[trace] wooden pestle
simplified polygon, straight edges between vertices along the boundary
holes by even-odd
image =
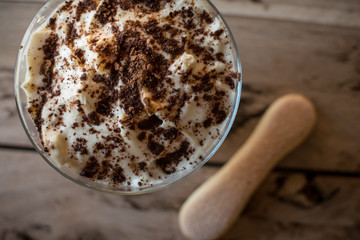
[[[186,201],[180,209],[179,218],[180,229],[186,238],[194,240],[204,240],[217,239],[229,229],[245,206],[251,196],[270,171],[279,161],[283,157],[301,143],[309,134],[316,120],[316,116],[314,108],[311,102],[304,97],[298,94],[288,94],[276,100],[268,109],[252,134],[245,143],[220,170],[196,190]]]

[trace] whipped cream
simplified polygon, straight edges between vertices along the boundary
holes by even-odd
[[[45,153],[59,165],[71,168],[84,177],[103,184],[134,187],[152,186],[172,176],[191,169],[204,160],[216,142],[220,139],[233,108],[236,92],[236,86],[241,74],[236,73],[229,35],[221,19],[208,11],[208,2],[196,0],[132,0],[76,0],[65,2],[57,8],[49,19],[32,36],[27,52],[27,76],[23,87],[28,97],[28,111],[35,122]]]

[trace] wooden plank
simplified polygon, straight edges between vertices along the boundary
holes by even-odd
[[[301,1],[297,0],[255,0],[251,1],[247,0],[214,0],[212,1],[222,14],[226,16],[236,16],[260,18],[312,23],[324,24],[329,25],[351,27],[360,27],[360,5],[359,1],[355,0],[338,1],[334,0],[305,0]],[[0,0],[0,2],[20,2],[45,3],[47,0]]]
[[[17,52],[26,29],[37,12],[43,4],[41,3],[6,3],[0,2],[0,36],[1,34],[0,43],[0,98],[2,103],[0,107],[0,130],[1,134],[0,141],[0,145],[7,145],[11,144],[31,146],[30,142],[27,138],[25,133],[20,123],[16,109],[13,90],[14,72],[14,66]]]
[[[52,169],[35,153],[7,151],[0,150],[0,235],[4,240],[13,239],[152,239],[183,239],[179,230],[177,222],[177,214],[180,207],[190,193],[200,184],[215,172],[217,168],[205,167],[181,182],[159,192],[138,196],[122,196],[107,194],[90,190],[79,186],[62,177]],[[282,240],[295,239],[326,239],[330,240],[341,239],[355,240],[360,238],[359,226],[360,202],[360,178],[297,174],[291,173],[272,173],[251,199],[243,214],[223,239],[277,239]]]
[[[306,1],[292,0],[288,1],[278,0],[254,0],[250,1],[246,0],[213,0],[213,2],[219,9],[222,14],[226,16],[235,16],[270,19],[273,20],[290,21],[306,23],[314,23],[328,25],[360,28],[360,2],[355,0],[346,1],[326,0]]]
[[[349,170],[359,171],[360,167],[360,127],[357,122],[360,117],[360,67],[360,31],[334,27],[284,22],[267,21],[244,18],[227,17],[227,19],[237,42],[243,67],[243,78],[244,86],[238,115],[231,132],[217,154],[213,157],[212,161],[217,162],[225,161],[241,146],[256,124],[261,114],[272,101],[283,94],[291,92],[299,92],[310,98],[317,108],[318,120],[313,133],[307,142],[282,162],[282,166],[303,167],[307,168]]]
[[[314,132],[309,140],[282,162],[280,166],[287,167],[330,170],[359,171],[360,167],[360,143],[359,139],[360,127],[357,122],[360,117],[360,99],[359,95],[360,83],[360,34],[357,29],[326,26],[315,24],[307,24],[238,17],[226,17],[233,32],[238,45],[243,66],[244,74],[244,86],[239,113],[233,128],[228,138],[211,162],[225,162],[247,138],[264,110],[273,100],[285,93],[292,92],[300,92],[311,98],[314,102],[318,110],[319,120]],[[0,50],[2,54],[0,58],[0,98],[4,101],[0,108],[0,129],[2,133],[0,137],[0,144],[12,144],[30,146],[18,119],[12,97],[13,65],[18,45],[20,41],[24,30],[41,4],[32,4],[20,3],[16,4],[0,3],[0,19],[3,23],[0,27],[0,33],[4,33],[5,38],[0,38]],[[10,23],[16,23],[16,31]]]
[[[125,197],[116,195],[102,193],[79,186],[64,178],[50,167],[36,153],[29,153],[5,151],[0,151],[0,233],[1,239],[17,239],[16,236],[25,235],[32,239],[150,239],[182,239],[177,226],[177,212],[181,204],[194,188],[215,171],[213,168],[202,169],[200,175],[189,178],[185,181],[175,185],[171,188],[155,193],[142,196]]]

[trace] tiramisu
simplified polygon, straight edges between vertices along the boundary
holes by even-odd
[[[39,133],[44,152],[60,166],[66,166],[75,170],[79,175],[97,182],[117,186],[141,187],[154,185],[170,177],[193,168],[203,160],[221,136],[232,112],[240,74],[237,72],[230,37],[222,20],[210,11],[206,1],[200,0],[75,0],[62,3],[38,30],[32,34],[27,53],[27,76],[23,85],[28,101],[28,110]]]

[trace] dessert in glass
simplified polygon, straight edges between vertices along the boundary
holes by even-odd
[[[27,30],[18,54],[15,73],[15,92],[18,111],[26,133],[40,155],[59,173],[77,183],[98,190],[123,194],[137,194],[160,189],[188,175],[206,163],[221,145],[230,129],[239,106],[241,87],[241,68],[236,46],[228,26],[211,2],[204,0],[78,0],[69,1],[53,0],[46,3],[35,17]]]

